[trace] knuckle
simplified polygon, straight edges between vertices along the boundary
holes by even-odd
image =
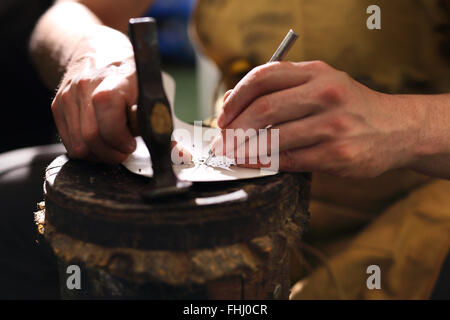
[[[352,80],[352,79],[348,73],[344,71],[338,70],[336,70],[336,78],[340,80],[340,83],[345,84],[346,84]]]
[[[95,144],[99,137],[99,133],[97,129],[91,128],[87,128],[82,131],[84,141],[88,144],[91,145]]]
[[[75,84],[78,89],[82,92],[84,92],[89,91],[89,90],[91,87],[91,79],[86,77],[80,77],[76,80]]]
[[[268,73],[269,67],[265,65],[261,65],[261,66],[256,67],[250,72],[250,76],[256,79],[262,78],[266,77],[267,73]]]
[[[305,67],[310,68],[314,70],[321,71],[327,70],[331,67],[328,64],[321,60],[315,60],[311,61],[306,64],[305,63]]]
[[[289,150],[287,150],[282,153],[283,161],[282,165],[282,169],[288,171],[294,171],[296,167],[296,160],[293,152]]]
[[[345,115],[337,115],[333,117],[328,121],[327,126],[331,135],[341,135],[346,133],[351,129],[352,123],[351,119]]]
[[[340,143],[335,145],[332,151],[333,154],[338,161],[349,163],[353,162],[355,159],[356,154],[354,151],[354,149],[350,144],[346,143]]]
[[[320,81],[320,88],[316,91],[315,98],[326,105],[331,106],[337,106],[341,105],[344,101],[347,94],[347,89],[344,81],[341,80],[339,76],[323,76]]]
[[[264,87],[267,79],[271,72],[272,72],[273,68],[277,66],[276,64],[269,64],[265,65],[259,66],[253,69],[249,74],[249,79],[251,83],[258,87]]]
[[[323,89],[318,91],[318,96],[319,100],[325,103],[333,105],[343,101],[344,95],[344,90],[342,86],[338,83],[333,82],[331,83],[326,85]]]
[[[96,109],[102,109],[107,108],[109,104],[114,98],[114,91],[112,90],[102,90],[95,92],[92,96],[92,100],[93,104]]]
[[[269,121],[273,119],[274,113],[274,109],[272,104],[270,100],[267,96],[258,98],[255,103],[256,114],[258,118],[262,121]]]
[[[68,104],[72,103],[72,96],[68,88],[65,88],[61,93],[58,100],[65,106],[70,105]]]
[[[76,158],[82,159],[87,157],[89,153],[89,149],[83,144],[77,144],[72,146],[70,151],[69,154],[71,157]]]

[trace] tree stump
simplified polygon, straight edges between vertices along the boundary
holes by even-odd
[[[58,260],[62,298],[116,298],[181,299],[287,299],[289,295],[289,241],[299,241],[308,220],[308,200],[310,185],[310,175],[283,173],[263,178],[219,183],[194,183],[191,191],[185,196],[149,203],[141,198],[140,192],[148,183],[148,178],[133,175],[121,166],[111,166],[72,160],[60,155],[47,168],[44,188],[45,196],[45,226],[44,237],[50,244]],[[70,289],[66,286],[69,275],[66,268],[71,265],[79,265],[81,276],[81,289]]]

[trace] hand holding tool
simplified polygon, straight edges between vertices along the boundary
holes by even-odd
[[[282,61],[283,59],[287,54],[290,49],[298,38],[298,34],[296,33],[291,29],[289,31],[271,58],[268,62]],[[215,156],[214,152],[211,147],[208,152],[208,156],[205,161],[204,163],[207,165],[211,158]]]

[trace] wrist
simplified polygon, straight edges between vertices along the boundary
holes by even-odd
[[[81,39],[76,49],[73,53],[68,64],[68,68],[86,61],[94,62],[93,67],[100,69],[108,66],[109,65],[116,65],[128,62],[134,61],[134,54],[132,45],[127,36],[117,30],[101,25],[95,25],[86,33],[87,35]]]
[[[444,104],[442,98],[446,95],[405,95],[399,97],[407,104],[412,116],[416,119],[417,126],[414,135],[414,142],[411,147],[410,157],[406,167],[415,170],[420,170],[424,163],[430,164],[430,160],[440,158],[444,155],[450,154],[450,144],[449,146],[450,133],[448,124],[450,120],[449,110]],[[447,94],[447,99],[450,97]]]

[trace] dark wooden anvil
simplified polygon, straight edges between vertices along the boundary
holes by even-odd
[[[156,27],[153,20],[145,18],[130,20],[130,34],[135,50],[139,87],[138,128],[150,148],[154,172],[153,185],[149,188],[149,179],[129,173],[122,165],[114,166],[58,157],[47,168],[44,188],[45,198],[45,225],[41,230],[58,258],[61,290],[63,298],[147,298],[164,299],[185,298],[234,299],[287,299],[290,291],[289,270],[289,244],[299,241],[308,220],[308,198],[310,186],[310,174],[284,173],[256,179],[214,183],[195,183],[190,187],[182,186],[182,194],[154,199],[155,194],[142,198],[150,190],[174,190],[178,182],[171,168],[170,153],[170,140],[173,126],[169,105],[162,86],[156,38]],[[67,267],[71,265],[78,265],[81,271],[81,289],[68,286],[71,275]]]

